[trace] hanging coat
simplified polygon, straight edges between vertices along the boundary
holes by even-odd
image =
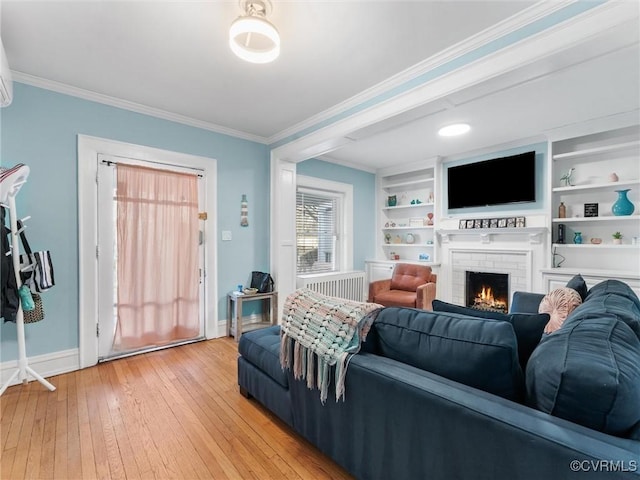
[[[1,209],[1,230],[0,237],[1,248],[0,255],[1,289],[0,316],[7,321],[15,322],[17,313],[19,306],[18,287],[16,282],[12,260],[12,256],[6,254],[10,251],[10,231],[5,225],[5,215],[6,211],[3,206]]]

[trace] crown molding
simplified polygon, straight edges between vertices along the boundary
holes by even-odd
[[[542,1],[535,4],[519,13],[492,26],[406,69],[336,105],[280,132],[268,138],[267,143],[271,145],[313,127],[355,107],[386,93],[436,68],[519,29],[529,24],[547,16],[578,1],[579,0],[553,2]]]
[[[267,144],[266,138],[218,125],[159,109],[102,94],[66,84],[16,71],[11,71],[14,81],[63,94],[146,115],[225,135],[263,144]]]

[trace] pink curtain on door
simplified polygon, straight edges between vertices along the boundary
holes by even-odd
[[[117,169],[117,187],[116,191],[117,213],[117,321],[113,351],[123,351],[163,345],[177,341],[196,337],[199,333],[199,233],[197,176],[164,170],[118,164]]]

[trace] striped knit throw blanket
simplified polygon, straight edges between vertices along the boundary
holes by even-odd
[[[381,306],[377,304],[351,301],[327,296],[302,288],[289,295],[284,303],[281,331],[280,361],[282,368],[293,369],[294,379],[306,379],[308,389],[316,387],[320,390],[320,400],[324,404],[328,395],[330,367],[335,366],[336,402],[344,395],[344,383],[349,357],[360,350],[360,346]]]

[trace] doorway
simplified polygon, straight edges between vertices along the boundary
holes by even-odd
[[[204,300],[203,281],[205,242],[203,232],[204,217],[198,215],[204,209],[204,175],[201,170],[172,165],[164,165],[137,159],[98,154],[98,188],[98,360],[102,361],[203,339]]]
[[[100,212],[98,205],[98,185],[109,185],[101,180],[99,174],[99,157],[119,162],[152,166],[156,168],[200,174],[198,178],[198,200],[204,207],[197,210],[206,220],[199,219],[200,232],[198,233],[199,251],[204,258],[200,261],[204,268],[198,272],[199,290],[199,334],[196,338],[210,339],[224,336],[225,325],[220,323],[218,318],[217,269],[216,221],[214,217],[217,210],[217,165],[216,159],[82,135],[78,135],[78,174],[79,300],[79,368],[85,368],[98,363],[99,351],[100,329],[109,328],[100,326],[100,299],[109,298],[98,294],[104,290],[99,281],[98,260],[105,255],[113,259],[105,250],[111,243],[99,245],[98,236],[98,219],[104,220],[109,215]],[[114,283],[110,282],[112,314],[114,306]],[[112,188],[109,193],[113,198],[114,192]]]

